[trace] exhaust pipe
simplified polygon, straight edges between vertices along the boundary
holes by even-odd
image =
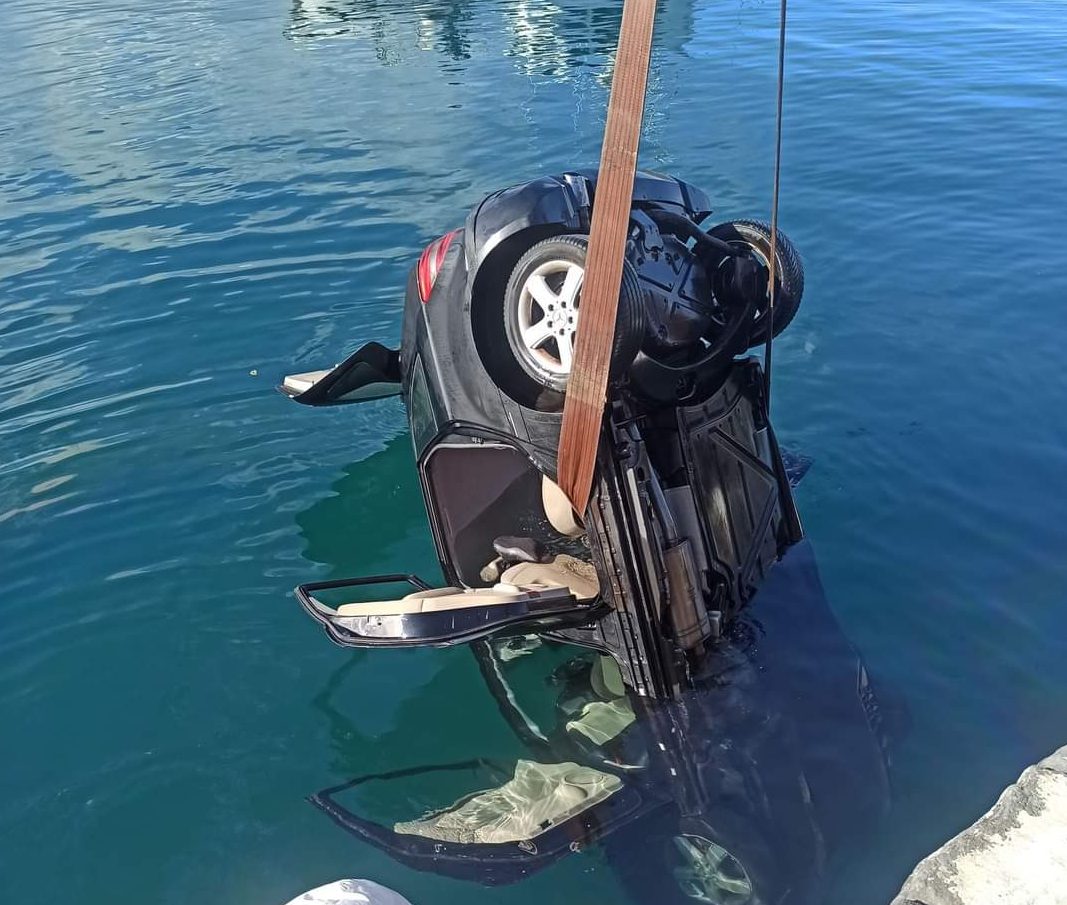
[[[669,605],[672,628],[679,645],[687,651],[699,648],[712,633],[712,627],[700,590],[691,543],[688,538],[683,538],[665,550],[663,554],[670,599]]]
[[[697,649],[712,635],[712,623],[706,609],[692,544],[690,538],[679,535],[678,526],[656,474],[652,473],[649,482],[656,512],[663,527],[666,542],[663,554],[669,597],[669,614],[674,635],[683,650],[690,651]]]

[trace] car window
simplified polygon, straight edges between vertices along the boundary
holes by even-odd
[[[634,704],[623,682],[620,669],[612,657],[578,645],[556,642],[533,634],[517,638],[488,640],[477,645],[476,654],[492,694],[514,731],[543,756],[559,760],[574,760],[620,769],[638,769],[644,763],[639,734],[628,730],[638,721]]]

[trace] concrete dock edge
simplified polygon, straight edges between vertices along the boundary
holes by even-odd
[[[1064,905],[1067,901],[1067,745],[1023,772],[1018,781],[1006,789],[992,809],[971,826],[919,863],[890,905]]]

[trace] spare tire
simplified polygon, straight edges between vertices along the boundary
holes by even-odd
[[[570,376],[588,242],[588,236],[567,234],[546,239],[532,246],[517,263],[506,286],[503,301],[505,333],[512,356],[525,373],[540,386],[564,392]],[[645,331],[643,295],[636,272],[628,260],[624,262],[609,373],[614,380],[623,376],[639,350]]]
[[[776,249],[776,289],[773,323],[775,338],[791,323],[799,308],[804,288],[804,270],[800,256],[793,244],[782,231],[778,230]],[[768,270],[771,256],[771,227],[766,222],[746,219],[723,223],[710,230],[710,235],[734,245],[746,247]],[[767,324],[768,312],[765,306],[756,312],[752,325],[749,343],[750,347],[764,344],[767,339]]]

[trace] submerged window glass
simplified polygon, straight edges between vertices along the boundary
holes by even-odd
[[[646,761],[639,736],[626,731],[636,722],[636,714],[617,663],[609,656],[584,647],[551,641],[532,634],[521,638],[495,639],[477,644],[476,653],[485,678],[504,715],[518,735],[537,748],[557,759],[574,759],[629,771]]]

